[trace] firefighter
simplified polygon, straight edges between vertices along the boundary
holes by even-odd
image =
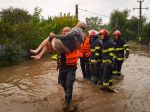
[[[114,53],[114,45],[112,41],[109,36],[109,32],[105,29],[101,29],[99,32],[100,37],[102,40],[102,65],[103,69],[102,78],[101,82],[102,80],[101,86],[102,84],[102,88],[100,89],[111,88],[112,86],[112,81],[111,77],[112,73],[112,65],[113,61],[117,60],[116,59]]]
[[[79,54],[79,50],[75,49],[77,50],[75,50],[70,53],[60,53],[62,54],[58,55],[57,64],[57,69],[59,69],[58,82],[60,84],[61,84],[64,90],[65,94],[65,101],[64,110],[66,110],[66,111],[70,109],[72,109],[74,108],[70,106],[72,98],[73,86],[75,80],[75,76],[77,67],[78,56]],[[68,32],[65,32],[65,28],[64,27],[62,34],[64,35],[68,33],[69,31],[68,29]]]
[[[90,40],[88,36],[86,34],[84,43],[81,44],[81,49],[79,51],[80,63],[82,71],[83,77],[83,79],[87,79],[90,80],[90,62],[89,61],[91,53],[90,52]]]
[[[65,95],[65,104],[64,109],[69,109],[70,107],[71,102],[72,98],[73,86],[75,80],[75,76],[77,67],[78,55],[79,55],[78,52],[79,54],[78,50],[75,50],[70,53],[64,53],[60,54],[58,58],[59,58],[60,62],[59,60],[59,70],[58,83],[61,84],[64,89]]]
[[[102,47],[101,45],[102,43],[100,39],[99,38],[98,33],[99,35],[98,31],[94,30],[90,30],[89,32],[89,36],[91,41],[91,49],[90,64],[91,76],[91,80],[92,84],[96,85],[100,80],[101,74],[101,47]]]
[[[75,79],[76,71],[77,67],[77,63],[79,56],[79,52],[78,48],[74,49],[74,47],[71,52],[68,53],[66,52],[61,53],[58,57],[58,62],[59,66],[58,64],[59,72],[58,79],[58,83],[61,84],[64,89],[65,95],[65,102],[64,109],[65,111],[69,111],[74,109],[71,105],[72,98],[73,86]],[[85,25],[81,22],[80,21],[77,25],[77,27],[81,28],[83,30],[85,29]],[[60,36],[59,38],[63,38],[63,35],[62,37]],[[72,38],[75,38],[73,35]],[[69,38],[71,38],[70,36]]]
[[[117,58],[117,61],[114,65],[112,73],[114,78],[116,77],[117,78],[121,78],[122,80],[123,76],[122,74],[121,76],[121,70],[123,62],[126,57],[126,60],[129,56],[129,48],[126,42],[126,41],[121,38],[121,32],[117,30],[117,32],[116,30],[113,34],[113,38],[114,36],[113,40],[115,47],[115,54]]]

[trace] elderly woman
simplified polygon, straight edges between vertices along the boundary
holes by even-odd
[[[30,52],[34,54],[36,54],[38,55],[32,56],[31,57],[31,58],[38,59],[40,59],[42,56],[46,51],[53,52],[54,52],[54,50],[52,46],[52,45],[55,46],[52,44],[56,43],[54,38],[53,40],[50,44],[49,39],[49,37],[47,38],[40,44],[36,50],[32,50],[31,48]],[[64,35],[68,33],[68,31],[69,33],[71,29],[68,27],[64,27],[62,33],[62,35]],[[42,49],[42,51],[38,54],[37,53]],[[51,32],[50,35],[53,35]]]
[[[42,49],[43,47],[43,49],[39,54],[35,56],[30,56],[35,59],[40,59],[44,52],[48,51],[47,50],[51,52],[55,52],[59,54],[64,53],[62,52],[69,53],[76,49],[80,49],[80,44],[84,41],[85,35],[86,34],[82,31],[85,29],[85,24],[82,22],[77,22],[79,23],[67,33],[63,35],[55,35],[54,33],[50,33],[50,36],[41,43],[39,47],[35,50],[30,50],[30,52],[35,53],[39,52],[41,48]],[[65,27],[65,29],[66,31],[70,30],[68,27]],[[45,47],[46,46],[48,47]]]

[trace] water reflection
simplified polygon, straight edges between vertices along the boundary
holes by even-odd
[[[150,46],[138,44],[136,43],[131,42],[133,43],[129,43],[129,48],[130,46],[131,53],[136,53],[138,55],[144,56],[148,56],[149,58],[150,54]]]
[[[33,61],[27,62],[23,64],[11,67],[6,68],[2,70],[0,70],[0,95],[7,96],[7,95],[9,96],[13,94],[18,96],[19,95],[23,97],[25,95],[32,95],[36,96],[36,94],[42,94],[46,92],[48,95],[48,91],[53,88],[51,87],[52,83],[55,83],[56,85],[57,79],[55,78],[51,78],[55,76],[52,74],[56,74],[56,67],[55,69],[56,63],[53,61],[49,61],[46,59],[38,61]]]
[[[100,110],[107,112],[150,112],[150,107],[149,109],[150,101],[150,86],[149,88],[150,83],[149,78],[150,80],[150,58],[149,60],[150,54],[150,49],[148,46],[140,45],[133,43],[129,43],[131,54],[129,57],[129,59],[124,62],[122,72],[125,76],[124,80],[120,81],[115,81],[115,85],[120,91],[120,93],[116,94],[103,93],[96,87],[92,87],[86,82],[80,80],[82,76],[80,68],[78,69],[77,74],[79,81],[76,81],[75,86],[74,93],[76,102],[81,103],[79,104],[81,112],[83,111],[90,112],[96,112]],[[60,88],[57,84],[57,80],[56,61],[50,61],[47,59],[43,59],[38,61],[29,61],[17,66],[10,67],[0,70],[0,97],[10,98],[17,101],[21,99],[26,100],[30,100],[30,98],[38,99],[41,97],[54,94],[59,91]],[[54,102],[56,101],[52,101],[52,103]]]

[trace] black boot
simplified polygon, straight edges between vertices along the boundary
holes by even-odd
[[[66,100],[63,108],[63,109],[65,112],[69,112],[68,111],[70,107],[70,102],[69,104]]]

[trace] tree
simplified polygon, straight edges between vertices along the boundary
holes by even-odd
[[[4,10],[0,11],[0,51],[4,52],[1,54],[0,52],[0,66],[15,64],[21,61],[23,60],[21,59],[27,58],[30,56],[29,53],[30,49],[33,49],[37,47],[44,39],[48,37],[50,31],[51,32],[55,32],[56,34],[61,33],[62,28],[67,26],[72,28],[73,27],[77,24],[77,19],[69,13],[65,14],[60,13],[62,14],[59,16],[54,17],[50,17],[47,19],[43,19],[40,13],[43,10],[37,7],[35,9],[33,15],[30,15],[27,10],[16,8],[12,8],[12,7],[8,9],[2,9]]]
[[[142,35],[144,38],[142,39],[142,43],[144,43],[149,44],[150,42],[150,22],[144,25],[146,26],[143,26],[143,30]]]
[[[54,28],[54,32],[56,33],[60,33],[60,32],[63,28],[67,26],[72,28],[73,27],[76,25],[77,21],[76,17],[75,17],[71,15],[69,14],[71,13],[65,14],[60,13],[60,16],[55,16],[52,20],[51,26],[52,24]]]
[[[119,11],[120,10],[115,10],[111,13],[110,20],[110,24],[109,24],[111,28],[111,29],[116,30],[118,29],[119,30],[122,32],[125,31],[125,26],[127,21],[128,13],[129,15],[129,10]]]
[[[41,15],[42,9],[38,7],[35,7],[34,9],[33,18],[33,22],[37,23],[38,22],[40,21],[40,17]]]
[[[3,21],[8,24],[10,25],[21,24],[26,23],[30,21],[31,15],[27,12],[29,11],[23,10],[25,9],[13,8],[11,7],[7,9],[3,9],[0,13],[0,17],[1,21]]]
[[[99,30],[101,28],[102,20],[101,18],[97,17],[92,17],[90,18],[86,18],[86,23],[88,28],[86,28],[90,30],[91,29]]]

